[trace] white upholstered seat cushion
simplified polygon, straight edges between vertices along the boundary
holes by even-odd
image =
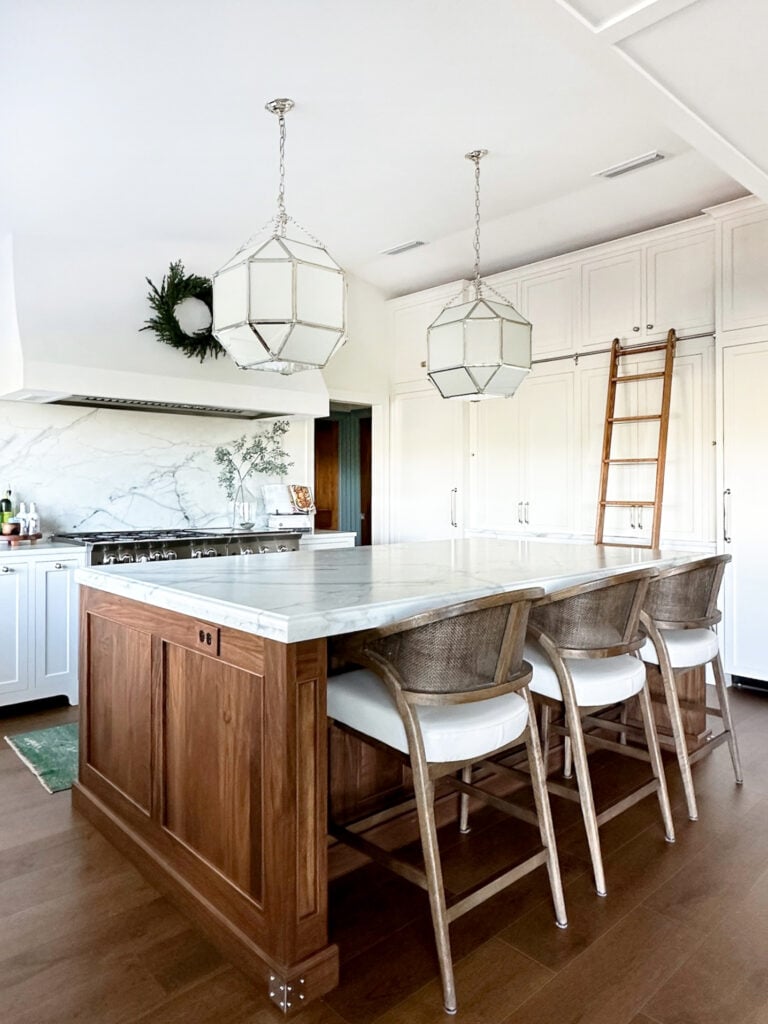
[[[431,762],[462,761],[480,757],[511,743],[521,735],[527,725],[528,713],[526,701],[516,692],[482,700],[457,705],[435,706],[417,706],[415,710],[422,732],[427,760]],[[329,677],[327,688],[327,712],[329,717],[403,752],[408,753],[406,733],[394,701],[384,683],[371,671],[361,669]]]
[[[718,637],[712,630],[705,628],[696,628],[692,629],[672,629],[660,630],[667,646],[672,667],[680,669],[705,664],[714,658],[718,652]],[[659,664],[658,654],[650,637],[641,650],[641,655],[644,661],[654,664]]]
[[[578,707],[591,707],[606,706],[629,698],[642,690],[646,676],[644,663],[630,654],[610,658],[568,659],[567,664],[573,679]],[[533,676],[530,686],[530,691],[558,700],[562,700],[561,688],[555,671],[543,649],[534,640],[525,644],[525,658],[533,667]]]

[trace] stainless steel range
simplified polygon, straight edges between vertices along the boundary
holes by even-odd
[[[235,555],[249,555],[299,550],[300,533],[284,532],[181,530],[154,530],[57,533],[50,538],[54,542],[75,544],[86,548],[88,565],[102,565],[139,562],[155,562],[180,559],[216,557]]]

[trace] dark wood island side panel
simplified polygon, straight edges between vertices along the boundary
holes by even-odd
[[[327,940],[327,809],[326,640],[283,644],[84,587],[81,591],[81,742],[79,779],[73,790],[73,804],[131,858],[155,885],[174,899],[239,966],[256,979],[266,980],[276,1005],[291,1014],[338,983],[338,950]]]

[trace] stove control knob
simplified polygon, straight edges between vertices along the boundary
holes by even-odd
[[[155,551],[150,551],[149,556],[149,561],[153,562],[161,560],[164,558],[164,553]]]
[[[192,549],[191,556],[193,558],[199,558],[203,557],[203,552],[199,549]]]
[[[253,549],[249,547],[242,548],[241,546],[241,554],[244,555],[250,555],[254,554]]]
[[[126,553],[118,555],[118,563],[133,563],[135,560],[135,556],[130,553]]]
[[[278,547],[278,552],[286,552],[289,550],[288,549],[287,545],[283,544],[279,544]]]
[[[137,557],[137,562],[142,563],[146,563],[150,561],[150,557],[147,553],[143,553]]]
[[[203,557],[217,557],[218,553],[215,548],[208,548],[203,550]]]
[[[114,554],[109,554],[103,557],[103,564],[115,564],[117,561],[117,556]]]
[[[262,554],[269,553],[269,548],[266,546],[260,546],[259,549],[259,554]]]
[[[176,552],[171,550],[167,550],[161,553],[164,560],[173,560],[177,558]]]

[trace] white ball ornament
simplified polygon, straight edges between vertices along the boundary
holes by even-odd
[[[193,297],[187,297],[173,307],[173,314],[184,334],[191,336],[208,330],[212,323],[212,313],[204,301]]]

